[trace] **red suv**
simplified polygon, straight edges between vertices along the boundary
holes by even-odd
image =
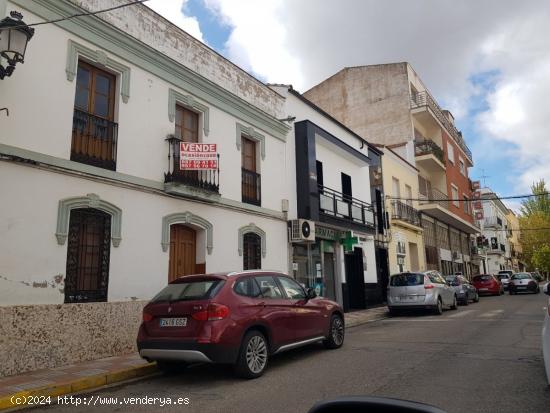
[[[474,286],[477,290],[480,295],[483,294],[500,295],[504,294],[504,288],[501,282],[495,275],[487,274],[473,276],[472,282]]]
[[[293,279],[284,274],[271,271],[246,271],[229,273],[185,276],[171,282],[143,308],[143,321],[138,332],[137,345],[141,357],[147,360],[156,361],[161,370],[173,370],[190,363],[207,362],[234,364],[236,373],[244,378],[257,378],[263,373],[271,356],[277,353],[312,343],[322,341],[327,348],[338,348],[342,346],[345,332],[343,310],[336,302],[321,298],[317,298],[313,289],[306,290]]]

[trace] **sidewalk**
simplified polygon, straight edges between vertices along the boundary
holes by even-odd
[[[0,411],[8,409],[23,408],[28,397],[39,396],[51,397],[51,404],[56,403],[59,396],[95,389],[107,385],[151,375],[158,371],[154,363],[147,363],[135,353],[125,356],[113,357],[66,366],[29,372],[19,375],[0,378]],[[345,318],[346,327],[352,327],[376,321],[387,317],[387,308],[385,306],[370,309],[346,313]]]

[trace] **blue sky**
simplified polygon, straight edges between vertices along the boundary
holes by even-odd
[[[337,3],[321,0],[150,0],[149,5],[226,57],[264,82],[293,84],[298,91],[304,91],[347,66],[409,61],[440,105],[453,113],[457,124],[473,154],[475,166],[470,170],[470,177],[475,180],[486,174],[486,184],[501,195],[528,194],[530,183],[541,178],[550,179],[550,137],[547,128],[550,111],[547,99],[550,94],[550,24],[550,3],[545,0],[525,0],[520,5],[514,0],[482,0],[475,2],[416,0],[342,0]]]

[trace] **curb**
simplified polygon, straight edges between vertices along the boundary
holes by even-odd
[[[101,387],[107,385],[136,378],[150,375],[158,371],[155,363],[151,363],[146,365],[119,370],[87,377],[65,383],[60,383],[28,390],[21,391],[5,396],[0,396],[0,411],[7,410],[19,409],[32,406],[22,402],[29,397],[56,397]],[[12,400],[18,398],[22,401],[15,403]]]
[[[346,328],[350,328],[374,322],[383,320],[389,318],[388,313],[384,314],[381,314],[376,316],[376,317],[363,320],[356,320],[345,323]]]

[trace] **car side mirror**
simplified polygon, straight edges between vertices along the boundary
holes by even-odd
[[[383,397],[357,396],[352,396],[348,397],[343,397],[319,402],[310,409],[308,413],[364,413],[368,412],[387,413],[445,413],[445,411],[433,406],[421,403]]]
[[[547,283],[545,287],[544,288],[544,292],[546,295],[550,295],[550,283]]]
[[[313,299],[317,297],[317,296],[316,292],[314,288],[308,288],[306,292],[306,295],[307,299]]]

